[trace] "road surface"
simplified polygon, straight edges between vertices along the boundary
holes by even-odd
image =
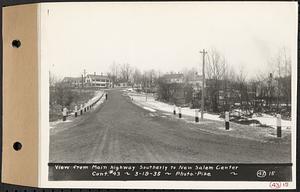
[[[266,143],[257,141],[210,133],[194,128],[196,126],[202,126],[185,122],[181,120],[162,117],[133,104],[131,100],[127,97],[122,95],[122,91],[118,90],[110,90],[108,93],[108,100],[95,110],[83,116],[77,121],[64,128],[55,128],[56,130],[51,132],[50,141],[50,162],[55,163],[145,163],[236,163],[286,163],[290,162],[291,155],[290,143]]]

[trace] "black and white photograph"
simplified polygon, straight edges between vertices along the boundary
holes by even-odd
[[[294,161],[295,107],[296,80],[297,59],[297,4],[291,3],[259,2],[133,2],[129,3],[47,3],[42,10],[42,20],[46,32],[42,39],[42,54],[46,55],[45,64],[48,68],[49,118],[49,128],[45,127],[49,135],[49,170],[48,177],[49,181],[96,180],[151,180],[236,181],[247,181],[247,176],[242,173],[244,168],[251,181],[272,181],[271,175],[283,181],[292,182],[292,169]],[[221,172],[222,179],[216,174],[218,170],[229,171],[227,180],[225,173]],[[91,169],[88,176],[84,172],[77,172],[86,169]],[[252,170],[255,174],[255,179],[251,179]],[[114,170],[107,171],[110,166]],[[167,176],[172,174],[172,180]],[[267,168],[272,165],[276,168]]]

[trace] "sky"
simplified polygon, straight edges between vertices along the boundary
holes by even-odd
[[[89,73],[105,73],[109,71],[109,66],[114,62],[118,64],[128,63],[132,66],[139,68],[141,71],[153,69],[158,70],[163,73],[172,71],[177,72],[187,68],[195,68],[200,71],[200,67],[202,63],[202,55],[198,52],[204,48],[210,53],[211,49],[215,49],[225,57],[227,63],[237,71],[241,69],[247,73],[247,77],[253,77],[257,74],[269,70],[269,62],[282,48],[286,48],[293,59],[292,62],[296,63],[297,29],[297,2],[267,2],[263,3],[255,2],[248,3],[244,2],[233,3],[227,2],[209,2],[145,3],[80,3],[46,3],[42,5],[41,21],[43,25],[43,53],[52,73],[60,77],[81,75],[84,69]]]

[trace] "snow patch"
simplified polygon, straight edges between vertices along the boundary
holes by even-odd
[[[152,112],[156,112],[157,111],[153,109],[148,107],[142,107],[145,109]]]
[[[152,110],[157,110],[161,111],[168,112],[163,114],[168,115],[170,115],[167,113],[173,113],[174,107],[174,105],[172,105],[162,102],[155,100],[153,94],[138,93],[131,90],[126,92],[128,96],[132,99],[134,103],[143,108],[149,108]],[[276,117],[266,114],[262,114],[262,116],[257,116],[253,115],[253,117],[248,119],[249,120],[256,120],[260,122],[262,124],[269,126],[273,128],[277,128],[276,119]],[[191,109],[187,107],[181,108],[181,110],[182,116],[186,116],[195,117],[195,111],[200,109]],[[204,119],[216,121],[220,121],[224,122],[224,118],[220,118],[218,114],[214,114],[204,113]],[[290,129],[292,126],[292,121],[287,120],[283,120],[281,121],[282,129]],[[243,112],[240,110],[236,110],[234,113],[239,114]],[[178,113],[178,107],[175,107],[176,113],[177,115]],[[251,124],[254,128],[257,124]],[[199,117],[201,113],[200,111],[199,111]]]
[[[166,112],[173,113],[174,107],[174,105],[172,105],[162,102],[155,100],[153,94],[144,94],[140,94],[132,92],[127,92],[127,94],[134,102],[134,103],[138,105],[138,106],[151,108],[153,110],[158,110]],[[181,112],[184,117],[184,115],[194,117],[195,115],[195,110],[197,109],[191,109],[187,107],[183,107],[185,108],[181,108]],[[210,120],[220,121],[224,121],[224,119],[220,118],[219,119],[219,115],[213,114],[204,113],[204,118]],[[178,107],[175,107],[176,112],[178,115]],[[200,111],[199,114],[200,116]]]
[[[277,118],[271,115],[265,114],[264,113],[260,116],[254,115],[253,116],[251,119],[257,120],[262,124],[269,126],[276,129],[277,127]],[[292,122],[288,120],[281,120],[281,123],[282,129],[290,129],[292,125]]]

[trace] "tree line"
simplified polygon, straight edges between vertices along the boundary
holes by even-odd
[[[290,114],[291,94],[291,58],[286,49],[284,48],[279,50],[277,54],[268,60],[268,70],[264,72],[258,72],[255,77],[247,78],[247,71],[242,67],[235,69],[227,62],[225,57],[217,49],[210,49],[206,57],[205,80],[205,110],[218,113],[227,110],[232,110],[236,108],[240,109],[249,114],[256,112],[280,112]],[[108,75],[112,80],[114,84],[123,81],[128,82],[130,86],[139,85],[144,92],[156,92],[157,98],[166,102],[174,103],[175,99],[176,91],[180,89],[183,90],[184,103],[189,103],[192,107],[200,107],[201,93],[202,89],[200,84],[200,90],[196,91],[188,83],[191,77],[197,72],[197,68],[186,68],[179,72],[184,75],[184,83],[166,83],[163,78],[164,74],[154,69],[143,72],[127,63],[123,64],[119,64],[113,63],[110,68]]]
[[[225,57],[217,49],[210,49],[206,56],[205,77],[205,110],[208,111],[218,113],[228,110],[240,109],[247,114],[252,114],[256,112],[278,112],[286,114],[286,116],[290,116],[291,106],[291,57],[286,49],[284,48],[279,50],[277,54],[268,60],[268,70],[264,72],[259,72],[255,77],[247,78],[247,71],[243,68],[235,69],[227,62]],[[112,87],[122,82],[126,82],[128,86],[136,87],[139,91],[155,93],[157,99],[167,102],[176,104],[179,94],[181,98],[181,103],[187,104],[195,108],[200,108],[201,95],[202,91],[202,84],[199,85],[199,89],[195,89],[189,82],[194,75],[199,75],[196,68],[186,68],[177,73],[183,74],[183,82],[179,83],[167,83],[164,78],[165,73],[153,69],[141,71],[139,68],[131,66],[129,63],[118,64],[114,62],[110,65],[107,75],[112,80]],[[64,88],[51,74],[49,78],[50,86],[56,85],[55,92],[64,95],[54,100],[64,105],[68,105],[73,100],[74,94],[66,94],[71,91]]]

